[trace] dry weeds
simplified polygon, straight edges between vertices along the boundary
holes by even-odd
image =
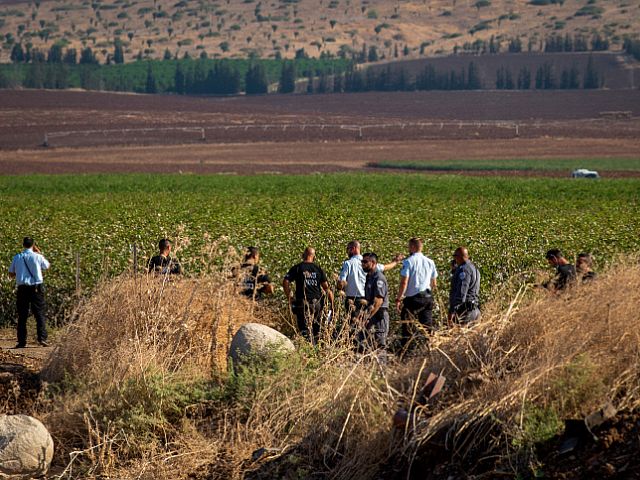
[[[434,442],[445,445],[450,460],[462,461],[492,452],[503,469],[523,471],[534,439],[527,428],[532,407],[555,412],[561,419],[589,413],[609,399],[619,408],[639,407],[639,342],[640,268],[636,260],[626,261],[594,282],[557,296],[523,286],[506,307],[500,299],[485,308],[485,318],[474,329],[458,328],[436,334],[425,349],[404,360],[381,366],[374,356],[355,356],[344,339],[329,341],[316,350],[301,342],[294,355],[227,377],[223,355],[234,327],[256,316],[228,285],[225,264],[201,278],[172,281],[162,278],[124,276],[110,281],[82,307],[45,372],[62,389],[42,405],[40,414],[58,442],[58,463],[65,466],[64,479],[101,475],[113,478],[271,478],[275,477],[370,478],[387,474],[405,474],[416,459],[428,457]],[[431,406],[416,406],[414,402],[430,370],[448,377],[445,390]],[[391,419],[399,404],[413,411],[405,428],[393,430]],[[515,444],[520,455],[508,454]],[[197,389],[209,390],[203,395],[192,394]]]

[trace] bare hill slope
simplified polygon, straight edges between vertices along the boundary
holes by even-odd
[[[451,53],[456,45],[493,37],[505,48],[510,39],[519,37],[525,49],[538,50],[547,35],[580,34],[590,38],[597,33],[609,39],[612,49],[619,49],[625,35],[637,35],[640,24],[640,10],[636,3],[625,0],[529,0],[463,0],[406,1],[364,0],[221,0],[46,0],[42,1],[0,0],[0,31],[5,41],[0,54],[0,61],[8,61],[13,42],[31,43],[35,47],[47,49],[56,41],[73,48],[93,47],[102,62],[113,49],[114,37],[124,41],[126,61],[132,60],[137,54],[159,59],[165,53],[198,55],[205,50],[209,56],[227,57],[246,56],[251,53],[266,57],[275,56],[292,57],[302,47],[309,56],[361,50],[375,45],[382,57],[391,58]]]

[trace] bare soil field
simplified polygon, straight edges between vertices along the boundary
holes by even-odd
[[[395,160],[534,158],[576,158],[635,157],[640,148],[640,91],[468,92],[415,92],[409,93],[269,96],[216,98],[26,90],[22,91],[0,91],[0,174],[129,172],[252,173],[302,173],[364,170],[368,162]],[[623,119],[602,118],[601,112],[628,111],[632,117]],[[47,133],[50,148],[41,147]]]
[[[183,145],[136,147],[70,148],[9,151],[0,151],[0,174],[17,175],[21,174],[110,173],[257,174],[262,173],[302,174],[355,171],[374,171],[366,166],[368,162],[395,160],[465,159],[534,158],[571,158],[636,157],[640,147],[640,139],[578,139],[548,138],[543,141],[539,139],[441,140],[397,142],[280,142],[208,145]],[[504,171],[496,172],[484,171],[471,173],[475,175],[492,175],[565,176],[567,172],[541,171],[513,172]],[[640,172],[600,172],[608,177],[617,176],[640,176]],[[447,172],[453,174],[463,172]]]
[[[51,147],[175,144],[198,142],[219,143],[322,141],[396,141],[444,139],[572,137],[583,138],[637,138],[640,132],[640,91],[512,91],[415,92],[235,97],[187,97],[68,91],[0,90],[0,149],[34,148],[42,144],[47,133]],[[602,118],[603,112],[626,111],[631,118],[619,119]]]

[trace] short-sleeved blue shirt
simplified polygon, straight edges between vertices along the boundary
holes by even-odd
[[[20,254],[15,255],[8,271],[16,274],[16,286],[27,285],[31,286],[43,283],[43,276],[42,271],[48,269],[50,265],[43,255],[35,252],[31,249],[25,249]]]
[[[362,267],[362,255],[352,255],[348,260],[344,261],[339,276],[339,280],[345,282],[346,282],[345,293],[348,297],[365,297],[365,292],[366,274]],[[384,265],[379,263],[377,268],[380,272],[384,271]]]
[[[424,256],[420,251],[412,254],[404,260],[400,274],[403,277],[408,277],[408,281],[407,288],[405,292],[405,297],[411,297],[430,288],[431,280],[438,278],[437,270],[434,262],[429,258]]]

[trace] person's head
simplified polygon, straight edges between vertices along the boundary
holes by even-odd
[[[360,253],[360,242],[356,240],[353,240],[347,244],[347,251],[349,258],[353,256],[361,254]]]
[[[313,262],[315,258],[315,249],[312,247],[306,247],[302,255],[302,257],[303,261],[308,262]]]
[[[555,266],[561,264],[564,259],[564,257],[562,253],[559,249],[552,249],[548,251],[547,252],[545,256],[545,257],[550,265]]]
[[[580,273],[586,273],[592,271],[593,265],[593,257],[588,253],[581,253],[577,255],[576,266],[576,270]]]
[[[364,254],[361,262],[363,270],[368,273],[376,270],[378,259],[377,254],[370,252]]]
[[[413,254],[414,253],[421,252],[423,247],[423,243],[422,239],[415,237],[414,237],[409,240],[408,244],[409,252]]]
[[[457,265],[461,265],[466,262],[469,258],[468,250],[465,247],[461,246],[454,251],[453,257],[456,264]]]
[[[28,249],[33,247],[34,243],[35,243],[33,238],[31,237],[24,237],[23,242],[23,247]]]
[[[164,238],[159,241],[158,246],[160,254],[165,254],[165,255],[169,253],[171,249],[171,243],[169,239]]]
[[[257,263],[259,261],[260,255],[260,251],[258,247],[249,246],[251,247],[247,247],[247,250],[244,256],[244,261],[246,262],[252,260]]]

